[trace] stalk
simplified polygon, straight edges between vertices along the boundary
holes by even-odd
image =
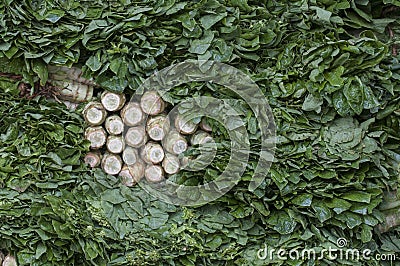
[[[117,154],[122,152],[124,150],[125,144],[123,139],[122,136],[116,136],[110,135],[112,136],[108,136],[106,146],[108,151],[111,153]]]
[[[128,126],[136,126],[142,123],[145,117],[145,116],[139,104],[137,103],[129,102],[131,103],[126,104],[124,108],[121,111],[121,116],[124,123]]]
[[[120,156],[115,154],[105,153],[103,157],[101,162],[101,166],[104,172],[111,175],[116,175],[121,171],[122,167],[123,164]]]
[[[105,121],[105,128],[107,132],[111,135],[121,135],[124,129],[124,124],[121,118],[117,115],[113,115],[108,117],[107,117]]]
[[[83,115],[86,122],[91,126],[97,126],[102,124],[105,120],[107,115],[107,111],[104,109],[103,105],[99,102],[89,102],[85,107],[83,111]]]
[[[126,101],[126,98],[124,94],[119,94],[108,91],[104,91],[101,95],[101,102],[106,110],[112,112],[120,110],[124,105]]]
[[[198,125],[191,120],[186,121],[182,116],[178,114],[175,119],[175,127],[179,133],[186,134],[193,134],[196,130]]]
[[[131,147],[127,146],[124,150],[122,154],[122,158],[125,164],[129,166],[135,164],[139,159],[139,158],[137,150]]]
[[[381,233],[384,233],[388,231],[392,228],[396,227],[400,225],[400,213],[398,209],[393,210],[389,211],[388,211],[384,213],[385,217],[385,219],[383,222],[383,223],[377,225],[375,229],[376,230]]]
[[[150,138],[156,141],[161,141],[165,136],[169,130],[170,128],[170,123],[168,117],[165,115],[158,115],[153,117],[152,117],[147,121],[146,130]]]
[[[184,169],[188,166],[189,162],[189,157],[185,157],[187,156],[183,157],[182,157],[179,162],[180,164],[181,169]]]
[[[388,210],[392,209],[397,208],[400,206],[400,199],[397,194],[397,191],[385,191],[384,194],[383,201],[379,206],[379,210],[381,211]]]
[[[207,132],[211,132],[212,130],[211,126],[208,124],[205,117],[203,117],[199,125],[201,129]]]
[[[174,174],[178,172],[180,168],[180,162],[178,157],[174,155],[167,153],[166,153],[163,161],[162,164],[164,171],[168,174]]]
[[[49,65],[48,68],[49,75],[49,79],[56,80],[71,80],[84,84],[94,86],[96,86],[96,83],[91,79],[86,79],[82,77],[82,70],[78,68],[72,67],[71,68],[63,66],[55,66]]]
[[[145,128],[141,126],[137,126],[137,127],[130,127],[125,135],[125,140],[126,144],[130,146],[135,148],[139,148],[144,145],[147,141],[147,136],[145,130]]]
[[[92,151],[87,153],[84,159],[84,162],[90,166],[92,168],[94,168],[100,165],[101,161],[101,153],[98,151]]]
[[[135,185],[136,183],[130,171],[128,166],[124,164],[119,174],[119,178],[120,176],[122,180],[122,184],[124,184],[126,186],[131,187]]]
[[[62,101],[69,110],[74,111],[76,110],[79,105],[80,104],[68,101]]]
[[[182,153],[187,150],[188,147],[186,139],[180,134],[176,131],[170,131],[163,142],[164,149],[168,152],[175,155],[178,155]]]
[[[90,141],[91,145],[90,147],[93,149],[98,149],[102,147],[106,143],[107,135],[104,129],[100,126],[96,127],[88,127],[85,131],[85,138]]]
[[[156,91],[146,91],[142,96],[141,98],[140,105],[143,111],[147,114],[151,115],[155,115],[159,114],[164,111],[165,107],[165,103]]]
[[[48,82],[52,85],[61,89],[58,93],[57,97],[63,100],[67,100],[73,102],[79,102],[77,103],[89,101],[92,99],[93,95],[93,86],[91,85],[83,84],[73,80],[55,80],[49,79]]]
[[[135,184],[139,182],[144,176],[145,169],[146,165],[145,164],[142,160],[138,159],[136,163],[132,165],[128,166],[129,170]]]
[[[157,164],[163,161],[164,157],[164,151],[162,147],[162,146],[157,143],[153,142],[149,142],[142,148],[141,153],[141,157],[146,163],[151,164]]]
[[[156,183],[160,182],[164,180],[164,174],[163,169],[161,166],[157,165],[147,165],[145,171],[145,177],[148,182],[152,183]]]
[[[3,266],[17,266],[17,263],[15,257],[10,255],[7,255],[4,259],[2,265]]]
[[[210,134],[204,131],[197,131],[193,136],[192,134],[191,140],[192,141],[190,141],[192,145],[198,145],[207,143],[212,142],[214,141]]]

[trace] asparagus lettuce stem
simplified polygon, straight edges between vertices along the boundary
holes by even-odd
[[[107,113],[103,106],[100,102],[89,102],[85,107],[83,111],[83,116],[86,122],[91,126],[96,126],[100,125],[105,121],[107,114]]]
[[[182,153],[187,150],[188,146],[186,139],[180,134],[176,131],[170,131],[166,137],[165,138],[163,142],[164,149],[168,152],[175,155],[178,155]]]
[[[143,146],[147,141],[147,136],[145,130],[146,129],[142,126],[139,126],[135,127],[130,127],[127,131],[125,135],[125,143],[130,146],[135,148],[139,148]]]
[[[69,110],[74,111],[76,110],[79,105],[78,103],[72,102],[65,100],[63,101],[62,101]]]
[[[73,102],[79,102],[77,103],[89,101],[92,99],[93,95],[93,86],[91,85],[84,84],[77,82],[73,80],[51,80],[51,79],[47,81],[52,84],[54,86],[60,88],[59,95],[57,96],[59,99],[66,100]]]
[[[156,183],[160,182],[164,180],[164,174],[163,169],[161,166],[157,165],[147,165],[145,169],[145,177],[148,182],[152,183]]]
[[[135,184],[139,182],[144,176],[145,172],[145,168],[146,166],[144,162],[142,160],[138,159],[133,165],[129,165],[128,167],[131,175]]]
[[[105,121],[105,128],[107,132],[111,135],[121,135],[124,129],[124,124],[121,118],[117,115],[113,115],[108,117],[107,117]]]
[[[121,171],[123,163],[122,164],[122,160],[120,156],[115,154],[106,153],[103,157],[101,162],[101,166],[104,172],[111,175],[116,175]]]
[[[135,164],[139,159],[138,153],[137,150],[131,147],[127,146],[124,150],[122,154],[122,158],[124,163],[129,166]]]
[[[125,144],[122,136],[116,136],[110,135],[109,137],[108,135],[106,146],[108,151],[111,153],[117,154],[122,152],[125,146]]]
[[[191,120],[184,119],[182,116],[178,114],[175,119],[175,127],[178,132],[184,134],[193,134],[196,130],[198,125]]]
[[[98,151],[92,151],[87,153],[84,159],[84,162],[90,166],[92,168],[94,168],[100,165],[101,161],[101,153]]]
[[[151,164],[157,164],[161,162],[164,158],[164,151],[161,145],[157,143],[153,142],[149,142],[142,148],[141,153],[141,157],[146,163]]]
[[[393,209],[395,210],[392,210],[384,212],[385,216],[383,223],[377,225],[375,229],[376,230],[381,233],[384,233],[388,231],[392,228],[396,227],[400,225],[400,213],[398,209]]]
[[[210,134],[204,131],[198,131],[193,135],[192,136],[190,141],[192,145],[198,145],[212,142],[214,141]]]
[[[106,110],[112,112],[120,110],[124,105],[126,101],[126,98],[124,94],[119,94],[107,91],[104,91],[101,95],[101,102]]]
[[[2,263],[2,266],[17,266],[17,263],[15,257],[10,255],[7,255],[4,259]]]
[[[106,144],[107,135],[105,131],[102,126],[98,126],[96,127],[88,127],[85,131],[85,138],[90,141],[91,145],[90,147],[93,149],[98,149],[104,146],[105,142]]]
[[[128,126],[136,126],[142,123],[145,117],[145,116],[139,104],[137,103],[129,102],[131,103],[126,104],[124,108],[121,111],[121,116],[124,123]]]
[[[164,159],[162,163],[162,166],[164,170],[167,174],[173,174],[177,173],[180,169],[180,162],[178,157],[169,153],[166,153]]]
[[[82,84],[90,85],[92,86],[96,86],[96,83],[91,79],[87,79],[82,77],[82,70],[78,68],[72,67],[71,68],[63,66],[55,66],[49,65],[48,67],[49,79],[62,81],[73,80]]]
[[[211,126],[208,124],[205,117],[203,117],[199,125],[201,129],[207,132],[211,132],[212,130]]]
[[[128,166],[129,165],[123,165],[123,166],[119,174],[122,180],[122,184],[123,184],[129,187],[133,186],[137,183],[133,176],[132,175],[130,170]]]
[[[140,105],[143,111],[147,114],[151,115],[155,115],[159,114],[164,111],[165,107],[165,103],[156,91],[146,91],[142,96],[141,98]]]
[[[147,122],[146,129],[148,134],[150,138],[156,141],[161,141],[165,136],[169,130],[170,126],[170,124],[167,116],[165,115],[156,115],[158,116],[151,117]]]

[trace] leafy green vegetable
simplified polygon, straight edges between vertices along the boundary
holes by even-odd
[[[15,253],[20,265],[259,265],[267,263],[257,258],[257,251],[267,245],[272,248],[332,247],[340,236],[346,238],[350,247],[392,252],[399,250],[399,228],[382,235],[374,234],[373,228],[386,219],[378,207],[383,198],[383,191],[398,189],[400,124],[399,117],[400,59],[395,49],[400,31],[397,1],[249,1],[243,0],[221,1],[214,0],[196,1],[16,1],[10,0],[0,3],[0,72],[20,75],[23,81],[32,84],[47,81],[46,65],[82,66],[85,77],[92,77],[105,89],[133,93],[146,78],[157,70],[188,59],[214,60],[235,66],[251,77],[262,90],[273,110],[277,132],[277,148],[273,164],[267,178],[255,191],[249,191],[248,186],[255,169],[260,145],[259,126],[249,107],[237,95],[213,83],[194,83],[177,86],[164,99],[173,105],[188,97],[203,95],[229,99],[233,107],[241,113],[248,131],[252,150],[246,171],[234,189],[213,203],[195,208],[186,208],[167,205],[151,197],[138,188],[129,189],[122,186],[117,178],[86,169],[79,158],[89,147],[82,139],[82,118],[62,106],[39,99],[28,101],[17,98],[19,84],[2,75],[0,79],[0,228],[0,250]],[[182,172],[173,178],[176,183],[195,184],[212,180],[224,170],[229,160],[229,139],[227,129],[215,121],[209,120],[215,140],[220,144],[217,157],[207,169],[201,172]],[[270,262],[279,265],[301,265],[298,261],[276,261]],[[309,261],[310,265],[329,265],[332,261]],[[379,265],[377,261],[367,261],[366,265]]]

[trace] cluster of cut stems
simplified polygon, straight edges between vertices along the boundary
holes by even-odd
[[[101,95],[99,101],[89,102],[83,110],[83,115],[88,126],[85,131],[85,138],[91,142],[91,150],[85,157],[85,162],[92,167],[101,167],[107,174],[120,176],[124,185],[133,186],[143,178],[149,182],[156,183],[161,182],[170,175],[178,173],[186,161],[179,156],[186,151],[190,145],[200,145],[213,140],[210,134],[211,128],[203,118],[200,123],[196,123],[192,120],[184,119],[178,114],[173,120],[166,113],[166,104],[156,91],[147,91],[136,101],[126,102],[126,95],[105,91]]]

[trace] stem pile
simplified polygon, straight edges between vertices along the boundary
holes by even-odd
[[[83,111],[83,115],[88,126],[85,132],[86,139],[90,141],[92,151],[86,155],[85,162],[91,167],[101,167],[105,173],[112,175],[119,175],[123,184],[127,186],[132,186],[139,182],[143,177],[149,182],[154,183],[161,182],[170,175],[178,173],[182,165],[181,160],[178,156],[186,151],[190,145],[199,145],[214,141],[210,134],[211,128],[203,118],[200,124],[186,119],[179,115],[173,121],[164,113],[166,104],[156,91],[146,91],[137,102],[126,102],[126,95],[105,91],[100,96],[100,101],[94,101],[87,104]],[[202,129],[197,131],[198,127]]]

